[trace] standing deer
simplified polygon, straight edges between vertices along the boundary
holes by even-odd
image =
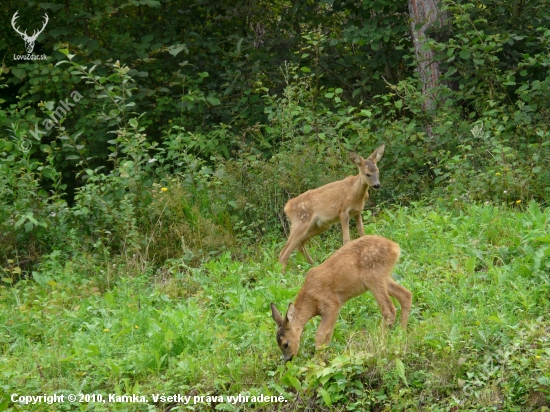
[[[366,159],[353,152],[349,152],[349,159],[360,169],[357,176],[349,176],[342,180],[327,184],[318,188],[306,191],[297,197],[290,199],[284,207],[284,211],[290,223],[290,235],[279,257],[279,261],[282,265],[282,273],[285,273],[287,262],[290,255],[295,248],[302,253],[309,263],[314,264],[305,247],[306,241],[328,230],[330,226],[339,220],[342,226],[344,244],[350,241],[349,226],[350,217],[355,219],[359,236],[365,235],[361,213],[368,198],[368,188],[373,186],[376,190],[380,187],[379,178],[379,171],[377,165],[384,153],[385,145],[381,145]]]
[[[41,29],[39,30],[34,30],[33,35],[28,37],[27,31],[23,32],[22,33],[16,25],[16,20],[18,17],[18,11],[16,11],[12,18],[12,21],[11,21],[13,29],[22,37],[25,42],[25,46],[27,53],[32,54],[35,44],[35,42],[40,33],[44,30],[49,20],[47,13],[45,13],[45,20]]]
[[[286,363],[298,352],[301,335],[305,325],[312,317],[320,315],[321,321],[316,334],[316,348],[329,343],[331,339],[340,309],[346,301],[369,290],[372,292],[380,308],[385,324],[392,327],[396,317],[396,309],[389,296],[397,299],[401,307],[401,327],[406,328],[412,303],[412,293],[392,279],[391,272],[400,255],[400,246],[396,243],[381,236],[366,235],[344,245],[319,266],[310,269],[294,303],[290,303],[284,320],[274,303],[271,303],[272,316],[278,327],[276,338]]]

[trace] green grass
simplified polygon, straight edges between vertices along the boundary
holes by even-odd
[[[484,411],[499,410],[514,411],[547,410],[550,405],[550,212],[533,203],[523,210],[504,207],[467,205],[396,207],[366,218],[366,232],[385,236],[401,244],[402,256],[395,270],[395,278],[413,292],[413,306],[408,331],[382,329],[381,317],[372,295],[365,294],[347,303],[342,309],[330,348],[314,353],[314,336],[318,318],[306,325],[299,353],[292,364],[282,365],[275,339],[275,325],[270,315],[270,301],[285,309],[298,292],[308,267],[301,256],[292,255],[287,275],[282,276],[276,259],[285,239],[270,240],[248,250],[249,261],[236,261],[229,252],[194,269],[175,259],[155,268],[129,258],[111,257],[100,262],[98,258],[83,255],[63,264],[56,252],[45,258],[33,278],[0,286],[0,394],[40,395],[58,393],[135,394],[148,396],[149,404],[105,403],[10,405],[7,410],[221,410],[261,410]],[[153,403],[152,394],[176,394],[191,396],[283,395],[287,403],[203,403],[179,406],[171,401]],[[337,226],[326,235],[312,239],[310,253],[319,263],[340,246],[341,235]]]

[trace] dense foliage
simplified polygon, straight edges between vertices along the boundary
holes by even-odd
[[[240,315],[254,318],[243,329],[262,329],[269,299],[291,299],[274,291],[286,282],[262,277],[277,276],[272,257],[283,244],[288,225],[282,212],[285,201],[299,193],[356,172],[346,153],[350,150],[366,155],[383,142],[387,149],[380,164],[381,190],[372,193],[365,220],[397,215],[415,202],[424,201],[412,219],[426,225],[421,209],[441,223],[441,229],[459,214],[479,213],[476,205],[493,205],[511,221],[530,217],[547,225],[545,208],[550,199],[550,8],[547,1],[442,1],[447,23],[429,30],[422,46],[433,50],[442,75],[438,87],[424,95],[411,41],[409,7],[405,0],[328,1],[324,0],[262,1],[85,0],[81,2],[25,0],[0,4],[5,23],[0,28],[0,252],[0,293],[15,299],[1,310],[19,310],[19,293],[28,294],[29,305],[47,305],[52,299],[79,319],[87,316],[65,291],[69,284],[95,296],[86,308],[111,307],[113,317],[131,317],[114,297],[138,294],[138,285],[149,295],[138,298],[152,314],[158,310],[189,311],[215,323],[239,298],[210,290],[210,282],[222,282],[220,265],[236,265],[246,279],[242,290],[253,295],[254,304]],[[505,313],[490,321],[502,329],[494,347],[514,341],[514,327],[537,342],[537,357],[548,351],[547,342],[531,331],[548,308],[536,284],[548,287],[539,273],[547,268],[548,236],[542,227],[535,240],[529,236],[530,224],[501,236],[521,236],[503,249],[497,239],[486,240],[496,248],[490,257],[476,250],[462,260],[446,248],[431,266],[448,288],[466,280],[454,277],[457,270],[472,275],[489,268],[496,272],[483,282],[503,282],[515,290],[505,298],[524,300]],[[331,359],[325,376],[313,364],[304,369],[277,369],[261,389],[290,396],[289,390],[314,389],[318,404],[360,402],[383,408],[391,384],[407,405],[425,381],[434,382],[428,358],[415,359],[410,350],[396,361],[384,354],[385,363],[349,354],[337,368]],[[177,373],[172,367],[187,347],[201,348],[201,342],[187,345],[163,334],[153,366],[148,347],[136,357],[92,377],[99,389],[141,384],[139,373]],[[467,337],[477,332],[448,320],[437,333],[453,334],[452,345],[432,344],[422,324],[412,334],[435,350],[441,366],[455,344],[469,353],[485,353],[489,347]],[[228,383],[237,369],[220,371],[220,382],[192,366],[185,378],[190,391],[238,390]],[[548,376],[534,374],[511,399],[532,406],[548,406]],[[377,366],[369,397],[342,395],[360,389],[342,386],[335,369],[340,368],[363,382],[370,366]],[[37,331],[7,327],[0,332],[0,350],[7,354],[19,339],[47,342]],[[22,60],[26,44],[10,25],[17,10],[16,27],[30,34],[49,19],[32,52],[46,60]],[[244,372],[246,379],[265,379],[274,357],[266,365],[258,349],[267,345],[253,336],[253,368]],[[448,317],[444,303],[422,295],[431,287],[418,274],[408,285],[416,287],[416,307],[437,306]],[[517,287],[509,278],[518,268],[501,269],[495,262],[515,258],[523,249],[521,274],[529,281]],[[476,392],[475,372],[456,367],[448,374]],[[91,366],[78,360],[53,367],[73,378]],[[327,253],[339,246],[335,232],[323,237]],[[168,296],[188,298],[179,310],[165,297],[164,286],[171,288]],[[401,243],[407,238],[394,226],[383,234]],[[38,315],[34,306],[27,313],[2,315],[9,319]],[[430,262],[416,263],[413,254],[405,262],[428,271]],[[434,243],[442,234],[436,224],[428,238]],[[481,233],[471,233],[468,241],[484,242]],[[431,211],[430,207],[444,201],[448,210]],[[458,388],[450,386],[441,396],[452,396]],[[88,350],[72,348],[75,359]],[[80,331],[82,343],[90,338],[88,331]],[[534,310],[528,300],[534,293],[537,306]],[[3,378],[20,380],[19,371]],[[461,248],[460,244],[449,240],[449,248]],[[300,275],[288,284],[297,288]],[[406,338],[395,343],[401,352]],[[436,103],[426,110],[426,98]],[[522,317],[513,312],[522,305]],[[232,331],[233,344],[240,334]],[[520,212],[529,203],[530,212]]]

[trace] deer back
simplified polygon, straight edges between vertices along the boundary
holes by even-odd
[[[400,248],[398,244],[381,236],[373,235],[366,235],[346,244],[330,256],[324,263],[309,270],[299,295],[303,294],[321,305],[324,300],[332,301],[336,298],[342,303],[373,288],[383,287],[398,259],[400,254]]]

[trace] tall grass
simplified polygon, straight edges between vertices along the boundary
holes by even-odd
[[[421,410],[425,411],[488,410],[527,411],[550,407],[550,284],[548,279],[550,246],[550,209],[542,210],[533,202],[524,209],[471,204],[427,205],[420,203],[407,207],[396,207],[366,218],[366,232],[383,235],[399,243],[403,252],[394,277],[413,292],[413,306],[408,331],[382,329],[377,305],[369,293],[348,302],[341,312],[330,348],[314,353],[315,319],[306,326],[299,355],[289,364],[283,366],[275,340],[275,325],[270,315],[269,302],[285,307],[293,300],[301,285],[308,266],[300,255],[290,257],[288,274],[282,277],[276,258],[285,239],[266,238],[264,242],[239,251],[240,260],[227,250],[193,268],[185,258],[167,259],[162,266],[134,264],[138,256],[113,257],[102,261],[81,255],[64,264],[55,252],[45,258],[33,278],[0,287],[0,390],[2,394],[97,393],[135,394],[149,396],[149,404],[81,404],[8,406],[14,410],[186,410],[188,405],[152,401],[151,394],[220,395],[283,395],[287,403],[203,403],[192,406],[195,410]],[[336,228],[312,241],[311,254],[318,263],[341,245],[340,233]]]

